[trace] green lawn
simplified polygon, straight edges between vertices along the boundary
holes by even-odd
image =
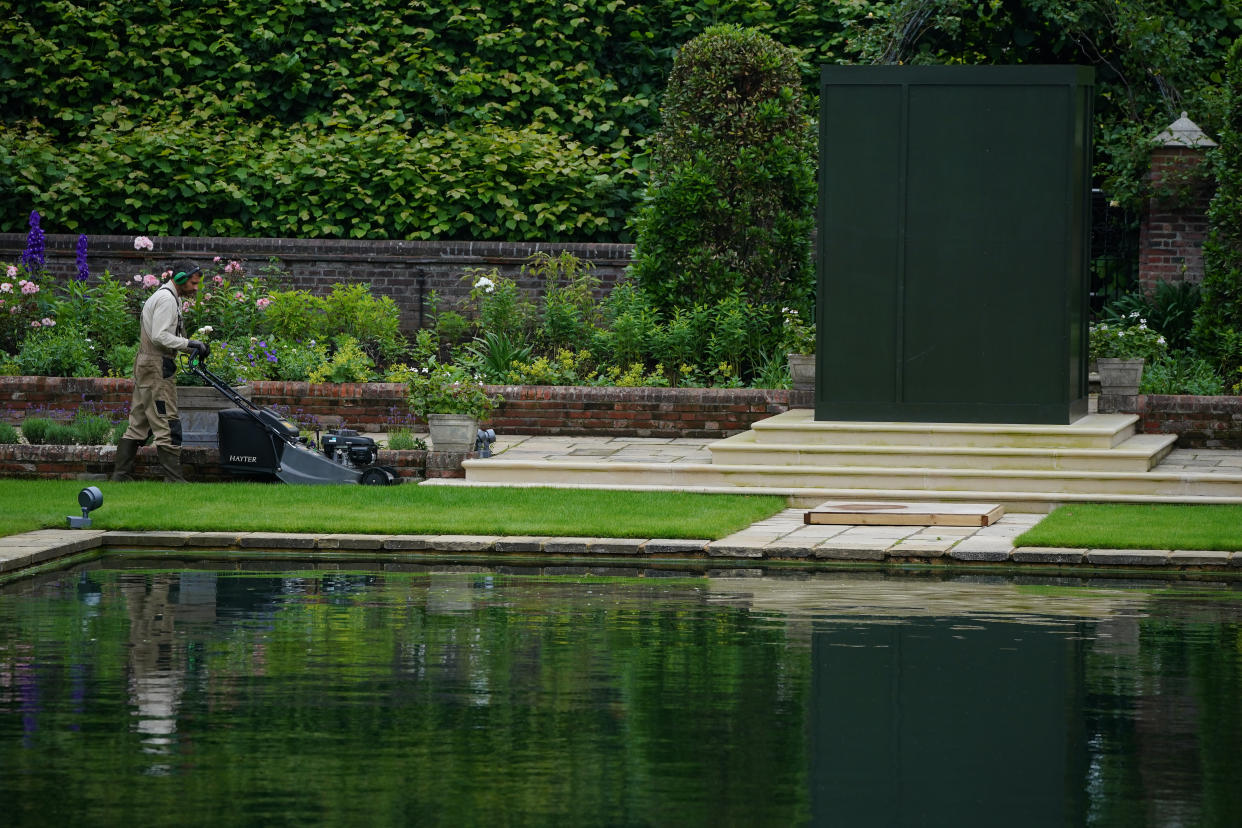
[[[1034,546],[1136,549],[1204,550],[1242,551],[1242,506],[1227,505],[1133,504],[1081,504],[1062,506],[1014,541],[1017,545]]]
[[[152,482],[86,484],[80,481],[1,479],[0,484],[0,536],[41,528],[66,526],[65,516],[80,514],[76,495],[85,485],[97,485],[103,493],[103,506],[91,514],[94,528],[141,530],[336,532],[376,534],[470,534],[718,539],[785,508],[783,497],[591,490],[471,488],[443,486],[299,486],[247,483],[201,483],[174,485]]]

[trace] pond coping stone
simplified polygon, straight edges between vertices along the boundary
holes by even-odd
[[[464,552],[488,552],[493,550],[495,544],[499,537],[492,535],[438,535],[429,537],[428,548],[437,551]]]
[[[237,545],[243,548],[292,549],[311,549],[315,548],[316,535],[307,534],[298,534],[274,532],[249,532],[243,534],[239,537]]]
[[[502,536],[497,539],[494,545],[495,552],[510,553],[537,553],[543,551],[545,538],[537,536]]]
[[[1078,548],[1048,547],[1018,547],[1013,550],[1011,557],[1015,562],[1032,563],[1081,564],[1084,559],[1086,550]]]
[[[705,539],[679,539],[657,538],[645,541],[641,548],[641,553],[649,555],[680,555],[685,554],[700,555],[705,553],[710,542]]]
[[[1195,551],[1175,550],[1169,554],[1169,565],[1198,566],[1228,566],[1234,553],[1223,551]]]
[[[1087,551],[1086,558],[1087,562],[1093,564],[1139,566],[1160,566],[1167,565],[1170,554],[1168,550],[1115,550],[1094,549]]]
[[[109,530],[102,538],[103,545],[111,547],[136,545],[145,547],[156,546],[166,546],[170,548],[184,547],[190,538],[200,533],[189,531],[141,531]]]
[[[397,550],[416,551],[427,550],[435,536],[429,535],[395,535],[387,538],[383,543],[382,548],[386,550]]]
[[[372,535],[353,533],[331,533],[315,537],[315,548],[321,549],[352,550],[375,550],[382,549],[385,542],[390,536],[384,535]]]
[[[635,555],[642,554],[643,546],[645,539],[637,538],[600,538],[588,538],[589,553],[597,555]]]
[[[186,537],[184,545],[195,547],[226,548],[237,546],[243,533],[235,532],[208,531],[194,533]]]

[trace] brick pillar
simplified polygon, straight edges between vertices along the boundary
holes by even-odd
[[[1213,184],[1195,175],[1207,149],[1217,145],[1182,113],[1181,117],[1156,137],[1158,144],[1151,154],[1149,179],[1155,195],[1149,199],[1140,230],[1139,284],[1142,290],[1150,295],[1159,281],[1183,281],[1202,282],[1203,274],[1202,245],[1208,230],[1206,212],[1213,193]]]

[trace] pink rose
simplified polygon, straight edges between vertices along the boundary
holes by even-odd
[[[34,282],[24,281],[21,289],[23,294],[32,295],[39,292],[39,287]]]
[[[223,283],[223,277],[218,274],[213,276],[212,280],[214,284],[219,285]],[[217,259],[218,261],[218,256]]]
[[[134,239],[133,245],[135,250],[142,250],[151,251],[153,248],[153,243],[150,238],[143,236],[139,236]]]
[[[146,274],[142,280],[143,288],[150,289],[156,287],[160,284],[160,279],[152,274]]]
[[[0,293],[8,293],[12,292],[12,284],[7,282],[3,283],[0,283]]]
[[[39,328],[41,325],[39,321],[35,320],[30,323],[30,327],[35,328]]]
[[[56,325],[54,320],[50,318],[43,318],[42,321],[43,326],[47,327],[51,327]]]
[[[244,299],[244,295],[241,291],[237,291],[234,295],[235,300],[240,301]]]
[[[259,310],[264,310],[270,305],[271,301],[268,297],[263,297],[256,300],[256,305]]]
[[[239,272],[243,269],[240,261],[232,260],[225,266],[224,271],[227,273],[234,273]]]
[[[134,274],[133,281],[137,283],[141,283],[144,281],[142,274]]]
[[[217,256],[213,257],[212,261],[217,264],[222,260],[220,256]]]
[[[6,273],[7,277],[11,279],[16,277],[17,273],[17,267],[10,264],[7,268]]]

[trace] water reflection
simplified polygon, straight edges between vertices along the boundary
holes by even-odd
[[[0,796],[8,824],[164,822],[215,824],[289,822],[506,824],[985,825],[1190,825],[1242,823],[1242,799],[1229,773],[1242,754],[1242,602],[1234,585],[1035,578],[894,576],[877,573],[677,573],[631,570],[633,577],[606,577],[586,571],[447,567],[408,573],[82,570],[0,590]]]

